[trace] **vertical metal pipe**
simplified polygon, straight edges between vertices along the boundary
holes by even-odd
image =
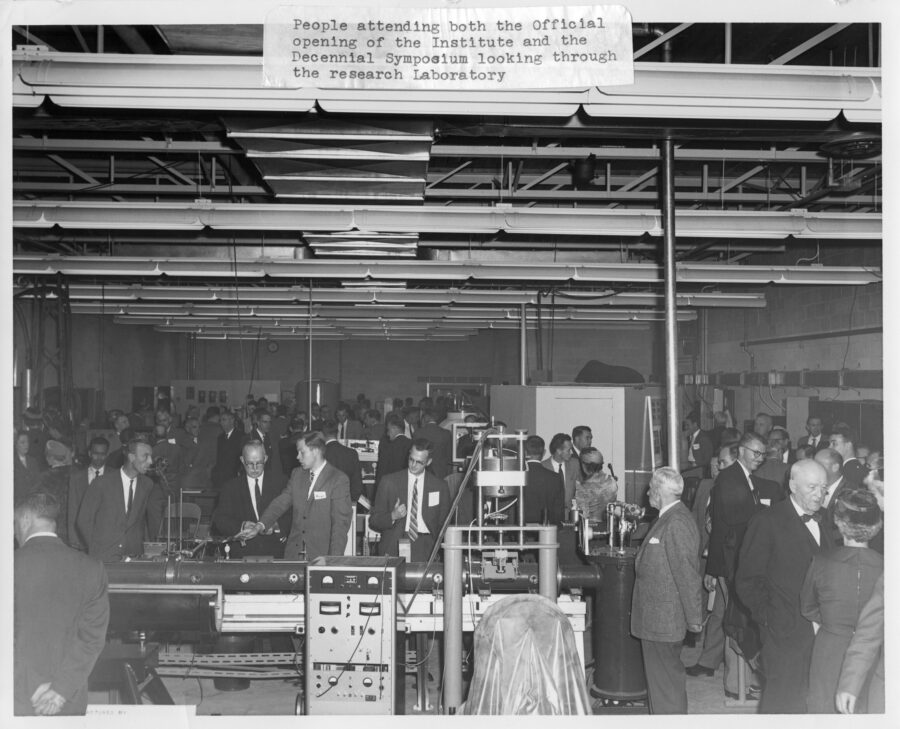
[[[527,368],[526,357],[527,353],[526,346],[527,339],[526,338],[526,303],[520,304],[520,384],[522,386],[526,385],[527,379],[526,374]]]
[[[725,23],[725,39],[724,62],[726,64],[732,64],[732,23]]]
[[[455,714],[462,702],[462,600],[463,596],[462,583],[462,536],[463,530],[457,527],[448,527],[444,539],[444,568],[443,573],[444,595],[444,624],[443,628],[445,644],[443,673],[444,685],[443,710],[445,714]]]
[[[312,356],[312,282],[310,279],[309,284],[308,311],[308,390],[307,413],[310,423],[312,420],[312,410],[311,408],[313,400],[313,379]]]
[[[558,596],[557,574],[558,570],[558,535],[556,525],[542,527],[539,533],[539,580],[539,594],[551,600],[555,603]]]
[[[666,341],[666,381],[668,440],[668,456],[667,465],[678,469],[679,461],[679,419],[677,357],[676,285],[675,252],[674,142],[671,138],[665,138],[662,144],[662,196],[661,201],[664,226],[665,323]]]

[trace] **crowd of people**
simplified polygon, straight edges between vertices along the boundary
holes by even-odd
[[[719,418],[714,429],[704,432],[695,413],[685,417],[682,469],[658,468],[650,479],[649,504],[657,513],[636,555],[630,632],[641,641],[651,709],[655,713],[686,713],[686,677],[713,674],[723,661],[725,694],[738,698],[737,667],[743,661],[752,697],[761,693],[760,711],[774,713],[883,711],[883,680],[879,699],[877,660],[883,608],[883,463],[880,452],[862,453],[848,427],[838,422],[825,431],[819,418],[807,420],[807,434],[793,449],[787,432],[760,413],[751,432],[741,433]],[[155,413],[152,428],[138,426],[120,410],[110,413],[110,434],[91,438],[80,451],[62,433],[26,417],[15,439],[15,485],[18,555],[32,554],[41,537],[102,562],[137,557],[159,533],[168,493],[191,489],[214,494],[211,533],[233,538],[232,555],[298,559],[344,554],[351,531],[352,504],[369,508],[369,527],[380,535],[375,553],[423,562],[433,553],[441,529],[457,502],[456,524],[470,524],[479,505],[457,496],[462,478],[453,457],[473,455],[478,416],[469,416],[457,443],[442,423],[449,404],[444,399],[397,400],[384,417],[360,394],[355,403],[314,404],[308,413],[249,397],[244,412],[210,406],[201,419],[192,409],[180,417],[163,408]],[[577,425],[568,433],[527,436],[525,523],[564,524],[569,508],[578,508],[594,521],[605,521],[607,504],[617,500],[618,485],[588,426]],[[17,686],[17,712],[50,714],[79,708],[81,685],[60,690],[51,673],[22,669],[22,687]],[[348,439],[379,442],[373,480],[363,481],[358,451],[346,445]],[[684,669],[679,655],[686,632],[703,633],[703,650],[697,664]],[[51,647],[38,647],[26,661],[48,665]],[[18,590],[17,617],[30,614],[23,601],[36,590]],[[103,609],[92,603],[92,630],[100,625]],[[844,674],[855,655],[855,679]]]

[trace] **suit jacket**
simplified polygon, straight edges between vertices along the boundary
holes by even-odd
[[[89,468],[78,468],[72,470],[69,477],[67,512],[67,520],[69,543],[74,548],[83,550],[87,547],[80,540],[76,527],[76,518],[85,494],[89,486]],[[103,475],[109,472],[109,468],[104,466]]]
[[[715,450],[711,435],[700,429],[689,448],[689,453],[693,454],[694,462],[694,466],[701,468],[703,477],[708,477],[710,473],[709,469],[709,465]],[[686,468],[692,465],[686,456],[684,464]]]
[[[348,476],[349,481],[351,504],[355,503],[363,492],[363,487],[360,464],[358,454],[354,449],[343,445],[335,440],[326,443],[325,456],[326,461],[337,468]]]
[[[777,640],[790,636],[801,635],[811,643],[814,635],[811,623],[802,617],[800,609],[800,596],[801,588],[813,556],[833,547],[828,529],[820,528],[820,545],[818,545],[796,511],[791,497],[755,514],[748,524],[740,551],[735,580],[736,595],[748,609],[763,633]]]
[[[875,585],[872,595],[864,606],[857,620],[856,629],[844,656],[837,691],[847,692],[859,698],[867,678],[871,675],[868,706],[869,713],[884,713],[884,574],[882,573]]]
[[[34,715],[30,698],[39,685],[49,681],[50,687],[66,699],[62,712],[68,715],[85,714],[88,696],[88,677],[105,643],[109,614],[106,571],[101,563],[68,547],[57,537],[35,536],[14,552],[14,678],[15,714]]]
[[[699,570],[699,535],[691,513],[680,500],[667,510],[652,524],[635,556],[635,579],[631,611],[631,633],[638,639],[679,643],[684,638],[688,625],[702,623],[702,580]]]
[[[402,434],[390,441],[385,437],[379,442],[378,457],[375,474],[376,491],[383,477],[387,475],[407,468],[409,451],[412,441]]]
[[[711,497],[711,491],[715,481],[710,478],[704,478],[699,483],[695,495],[692,510],[699,534],[700,539],[699,552],[701,558],[709,543],[710,536],[706,529],[707,515],[709,512]],[[705,568],[705,559],[703,564]]]
[[[30,455],[26,455],[26,459],[27,465],[23,464],[16,453],[13,454],[14,470],[14,503],[17,502],[27,494],[40,475],[41,470],[37,459]]]
[[[293,434],[289,433],[282,438],[278,443],[279,459],[283,474],[288,477],[298,465],[298,458],[297,443],[302,433]]]
[[[564,490],[558,475],[551,472],[542,464],[535,461],[527,463],[526,487],[524,496],[525,510],[524,515],[526,523],[542,524],[542,514],[546,511],[549,524],[557,525],[562,522],[565,509]]]
[[[212,470],[212,479],[214,487],[219,488],[227,481],[239,475],[242,470],[240,459],[243,445],[245,441],[245,434],[237,423],[228,438],[225,432],[220,433],[217,439],[217,452],[216,463]]]
[[[339,439],[345,440],[354,439],[363,439],[364,437],[362,424],[353,418],[348,418],[344,425],[345,432],[341,434],[341,424],[337,423]]]
[[[564,490],[564,508],[571,504],[571,501],[575,495],[576,481],[579,474],[579,464],[574,457],[563,464],[562,471],[564,475],[562,479]],[[544,467],[552,472],[556,472],[551,462],[553,457],[549,457],[541,462]]]
[[[407,501],[408,469],[404,469],[383,477],[376,492],[370,519],[371,528],[382,533],[378,548],[379,554],[385,556],[399,556],[399,540],[405,537],[405,517],[394,521],[391,517],[391,513],[397,501],[409,508]],[[420,533],[417,539],[411,543],[411,561],[416,562],[423,562],[427,560],[434,545],[434,541],[449,513],[450,505],[450,493],[447,483],[426,471],[424,475],[422,503],[418,506],[429,533]]]
[[[835,545],[843,545],[843,538],[834,522],[834,515],[837,501],[842,495],[860,487],[848,481],[842,477],[842,479],[831,496],[826,507],[822,511],[823,516],[821,521],[820,526],[829,530],[832,540]]]
[[[42,472],[32,486],[31,490],[49,493],[56,497],[59,503],[59,511],[60,517],[57,523],[57,534],[64,543],[69,544],[68,523],[67,519],[68,505],[69,479],[73,466],[57,466]]]
[[[450,431],[433,423],[429,423],[419,428],[416,432],[416,437],[428,439],[434,446],[432,454],[432,462],[428,469],[439,478],[444,479],[451,471],[452,445],[452,436]]]
[[[346,546],[352,515],[349,486],[349,480],[345,474],[332,465],[326,462],[314,486],[314,490],[309,494],[310,472],[300,467],[294,469],[286,487],[266,508],[260,520],[269,529],[289,508],[293,508],[291,528],[285,548],[284,559],[297,560],[305,550],[307,561],[322,555],[343,555]]]
[[[214,533],[223,536],[230,536],[238,534],[244,521],[257,522],[268,506],[284,489],[287,480],[280,472],[264,473],[260,498],[257,505],[259,513],[254,512],[247,481],[246,472],[228,481],[221,488],[211,520]],[[243,545],[239,542],[232,544],[231,556],[236,558],[253,555],[264,555],[282,558],[284,551],[284,546],[280,539],[282,535],[286,535],[290,528],[290,514],[288,510],[278,521],[280,532],[269,535],[261,534]]]
[[[829,447],[828,437],[824,435],[820,435],[819,440],[814,451],[817,452],[826,449]],[[798,447],[809,447],[810,436],[807,435],[800,438],[797,443]]]
[[[131,512],[126,516],[121,471],[109,469],[94,482],[84,495],[76,519],[76,528],[82,544],[86,545],[89,555],[103,561],[116,561],[128,556],[134,557],[143,554],[143,542],[157,537],[165,508],[165,498],[160,488],[147,476],[138,475],[135,480],[135,488]]]
[[[783,498],[783,491],[773,482],[750,475],[760,501],[759,505],[755,500],[739,462],[734,463],[720,472],[712,489],[710,506],[712,526],[708,547],[706,574],[725,577],[729,580],[733,578],[736,561],[747,525],[753,515],[764,506],[763,500],[768,500],[771,505]]]
[[[857,488],[861,487],[865,478],[868,473],[868,469],[856,458],[852,458],[845,462],[842,467],[842,473],[844,480],[852,484]]]

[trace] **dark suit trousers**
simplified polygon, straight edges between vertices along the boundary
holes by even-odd
[[[648,701],[651,714],[687,714],[686,674],[681,658],[682,641],[672,642],[653,641],[642,639],[641,644],[648,691]]]
[[[765,678],[765,686],[760,700],[759,713],[794,714],[807,714],[806,700],[808,689],[810,664],[814,637],[812,627],[798,615],[797,619],[805,624],[805,630],[795,631],[783,637],[776,638],[764,628],[762,629],[761,668]]]

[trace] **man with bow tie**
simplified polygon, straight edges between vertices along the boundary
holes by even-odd
[[[735,580],[737,594],[761,629],[761,667],[766,679],[759,707],[760,713],[807,713],[806,701],[811,654],[815,635],[812,624],[800,613],[800,590],[813,555],[833,547],[830,531],[819,524],[819,513],[827,487],[825,468],[810,458],[793,463],[790,475],[790,497],[754,515],[748,524],[739,555]]]

